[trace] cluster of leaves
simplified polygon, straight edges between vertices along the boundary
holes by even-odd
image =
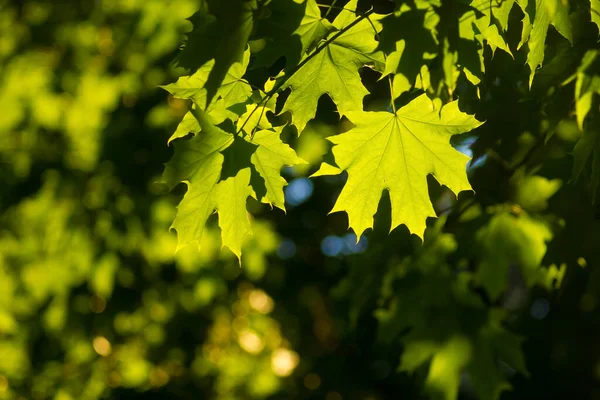
[[[298,358],[272,315],[274,300],[249,282],[260,282],[267,270],[267,257],[276,251],[280,239],[268,221],[257,221],[254,228],[262,240],[245,243],[246,269],[240,271],[232,255],[221,251],[217,227],[206,228],[201,252],[191,249],[175,254],[177,239],[167,231],[174,214],[174,198],[157,196],[151,185],[161,171],[160,162],[169,156],[161,149],[167,131],[185,112],[184,103],[163,104],[164,97],[156,96],[158,84],[176,76],[168,64],[176,53],[187,24],[185,20],[198,6],[193,0],[155,1],[14,2],[1,0],[0,5],[0,175],[3,186],[0,199],[0,399],[98,399],[113,395],[120,399],[174,385],[186,394],[188,378],[224,381],[216,387],[203,385],[206,395],[230,396],[234,393],[257,393],[260,398],[275,392],[296,366]],[[234,314],[237,327],[226,336],[203,339]],[[295,361],[282,371],[270,366],[278,357]],[[248,349],[248,336],[262,347]],[[173,274],[177,279],[164,279],[164,274]],[[238,367],[235,373],[225,361]]]
[[[286,122],[279,117],[274,127],[268,115],[288,115],[299,136],[316,113],[319,99],[326,94],[334,101],[338,113],[354,123],[355,128],[329,139],[334,145],[332,162],[323,164],[314,176],[337,174],[347,170],[349,178],[332,211],[347,211],[350,226],[359,236],[372,225],[383,189],[389,190],[392,204],[392,229],[404,223],[411,232],[423,238],[426,218],[435,216],[427,191],[426,176],[430,174],[457,194],[471,188],[466,176],[467,157],[452,149],[449,143],[450,136],[472,131],[482,123],[460,110],[457,101],[449,101],[462,77],[478,88],[483,76],[486,45],[494,52],[500,49],[513,56],[505,37],[514,1],[459,3],[448,5],[433,1],[400,2],[395,12],[386,15],[357,11],[358,0],[345,4],[332,22],[322,17],[318,3],[311,1],[297,2],[290,0],[279,2],[241,1],[224,9],[221,3],[206,1],[191,20],[195,25],[178,60],[179,65],[194,72],[165,87],[175,98],[192,100],[192,106],[169,141],[193,134],[193,139],[175,142],[175,156],[167,165],[163,179],[171,188],[183,181],[189,186],[172,227],[178,232],[180,247],[201,239],[204,226],[210,214],[218,211],[223,243],[241,259],[241,245],[252,230],[244,209],[248,196],[284,210],[282,167],[298,165],[303,162],[280,138]],[[550,24],[572,44],[573,38],[567,2],[543,1],[536,5],[517,1],[524,15],[521,38],[517,50],[527,44],[527,63],[530,69],[529,87],[543,61],[545,41]],[[369,93],[361,81],[359,70],[368,67],[390,78],[390,106],[387,111],[364,111],[363,100]],[[592,50],[583,61],[577,76],[577,111],[580,128],[591,105],[596,83],[585,73],[597,54]],[[252,85],[245,78],[252,54],[251,69],[268,67],[284,56],[285,63],[278,75],[259,85]],[[408,92],[413,93],[412,100],[396,110],[398,98]],[[291,88],[284,101],[278,101],[278,95]],[[455,19],[453,30],[444,19]],[[587,155],[580,155],[582,165]],[[415,97],[414,92],[426,92]]]
[[[230,46],[225,52],[213,42],[205,43],[216,26],[197,23],[179,59],[180,65],[193,69],[194,73],[164,87],[176,98],[193,100],[192,110],[184,118],[171,140],[191,133],[195,135],[191,140],[174,142],[175,155],[167,165],[163,178],[171,188],[183,181],[189,186],[172,227],[178,232],[180,247],[201,240],[203,229],[210,214],[218,211],[223,243],[240,258],[242,242],[251,231],[245,208],[247,198],[251,197],[284,210],[282,167],[298,165],[303,162],[280,138],[284,125],[273,126],[267,115],[276,112],[278,92],[291,88],[280,113],[290,112],[292,123],[300,135],[316,112],[319,98],[327,93],[336,105],[339,115],[356,122],[356,128],[330,139],[334,145],[334,165],[324,164],[315,176],[348,172],[349,180],[332,211],[347,211],[352,227],[359,236],[371,226],[383,188],[389,190],[392,200],[393,228],[404,223],[413,232],[422,237],[426,218],[434,215],[427,193],[426,176],[430,173],[456,193],[470,189],[465,169],[468,158],[451,148],[449,141],[451,135],[467,132],[481,123],[460,111],[456,101],[442,107],[423,94],[398,111],[393,106],[397,92],[392,99],[393,112],[364,112],[362,99],[369,93],[360,80],[359,70],[367,65],[380,72],[390,67],[376,40],[386,19],[382,14],[356,12],[357,0],[348,3],[331,23],[321,17],[318,5],[312,1],[297,3],[290,1],[265,6],[268,16],[256,21],[254,46],[259,48],[257,65],[270,65],[276,56],[286,56],[286,66],[277,77],[267,82],[253,93],[251,85],[243,78],[249,63],[250,50],[242,51],[253,30],[250,22],[238,27],[240,38],[221,32],[229,40],[238,39],[242,45]],[[241,2],[236,12],[226,11],[224,22],[214,19],[223,28],[239,20],[253,21],[253,14],[262,12],[254,2]],[[191,20],[204,21],[217,14],[221,6],[208,2]],[[295,45],[275,38],[288,36],[301,42],[299,54],[294,57],[287,54]],[[298,26],[280,17],[283,13],[298,20]],[[282,33],[282,23],[293,30]],[[219,62],[221,58],[231,61],[225,64]]]
[[[342,174],[343,185],[330,212],[344,211],[357,240],[370,228],[390,232],[402,225],[425,242],[422,248],[371,249],[368,257],[379,259],[377,268],[363,256],[335,291],[339,299],[349,300],[351,320],[357,321],[363,313],[375,312],[382,335],[403,345],[400,370],[412,372],[426,368],[425,385],[435,398],[455,399],[466,375],[472,392],[481,398],[497,399],[510,385],[498,361],[527,376],[519,338],[505,328],[512,302],[521,303],[509,278],[515,271],[526,292],[535,287],[551,292],[559,287],[569,264],[585,265],[589,243],[563,254],[547,250],[566,240],[561,231],[573,232],[584,220],[564,210],[564,202],[549,210],[549,201],[571,177],[571,186],[591,168],[591,179],[584,180],[594,196],[600,182],[600,147],[595,119],[598,109],[594,93],[599,93],[597,43],[599,22],[597,1],[519,0],[490,1],[428,0],[384,2],[351,0],[345,3],[319,4],[313,0],[237,0],[226,6],[215,0],[204,0],[191,20],[194,25],[176,62],[189,73],[163,88],[176,98],[190,100],[190,109],[172,136],[174,155],[164,169],[163,180],[171,189],[183,181],[188,186],[172,226],[177,232],[179,248],[201,241],[210,215],[217,212],[222,244],[242,260],[242,247],[252,234],[252,210],[258,201],[285,210],[283,171],[297,170],[305,161],[294,152],[314,118],[328,111],[341,119],[342,133],[327,137],[329,151],[316,162],[312,178]],[[474,160],[455,149],[456,135],[466,134]],[[443,212],[450,213],[427,234],[427,219]],[[472,181],[480,185],[476,195],[469,195]],[[390,252],[401,257],[387,262]]]

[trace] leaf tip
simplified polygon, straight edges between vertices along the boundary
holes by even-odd
[[[201,248],[200,243],[198,240],[186,241],[181,239],[179,233],[180,232],[177,232],[178,238],[177,244],[174,253],[176,254],[181,250],[186,247],[194,243],[197,245],[197,249],[200,250]],[[169,230],[176,230],[173,226]]]
[[[221,246],[221,250],[225,249],[226,248],[233,253],[238,261],[239,266],[241,267],[241,261],[242,253],[241,248],[235,248],[235,249],[231,246],[226,244],[222,244]]]

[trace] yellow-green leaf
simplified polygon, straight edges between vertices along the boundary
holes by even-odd
[[[232,106],[246,102],[252,94],[252,89],[243,76],[246,71],[250,57],[250,51],[246,49],[242,60],[233,64],[226,73],[220,86],[217,91],[217,97],[207,104],[207,92],[206,83],[215,64],[214,60],[209,61],[201,67],[192,75],[181,77],[175,82],[161,87],[168,91],[175,97],[183,99],[190,99],[199,107],[213,117],[216,123],[220,123],[226,118],[234,119],[236,115],[227,110]]]
[[[263,130],[256,132],[251,142],[260,145],[251,157],[251,160],[257,171],[264,180],[266,190],[266,194],[262,197],[261,201],[268,204],[271,204],[285,211],[283,187],[287,185],[286,181],[281,175],[281,168],[285,166],[292,166],[307,163],[298,157],[293,149],[281,141],[280,137],[281,129],[276,130],[278,131]]]
[[[233,168],[234,173],[222,180],[224,156],[221,152],[233,144],[234,136],[211,124],[203,112],[199,110],[194,112],[202,131],[191,139],[174,143],[175,153],[172,159],[166,166],[162,179],[172,188],[180,182],[185,182],[189,188],[177,209],[177,214],[171,227],[177,231],[179,249],[193,242],[200,242],[208,218],[215,210],[218,214],[223,246],[230,248],[240,259],[243,240],[251,233],[250,224],[246,209],[246,199],[253,193],[250,184],[250,165]],[[229,159],[235,163],[236,156]]]
[[[298,64],[302,55],[335,28],[321,16],[321,12],[315,0],[276,0],[267,5],[269,16],[258,21],[257,32],[253,35],[257,38],[254,42],[256,61],[255,67],[268,66],[272,64],[282,55],[286,56],[287,67],[291,68]]]
[[[591,10],[591,18],[592,22],[596,24],[600,31],[600,0],[590,0]]]
[[[523,22],[523,30],[522,39],[519,48],[527,41],[529,50],[527,58],[527,63],[531,69],[529,84],[531,86],[537,68],[543,64],[544,56],[545,42],[549,26],[552,24],[561,35],[573,43],[572,30],[569,14],[568,2],[563,0],[518,0],[518,3],[521,7],[525,15]]]
[[[306,62],[297,72],[292,75],[286,83],[284,87],[291,87],[292,91],[284,106],[282,113],[289,111],[292,115],[292,123],[297,127],[299,134],[304,129],[308,121],[315,117],[318,99],[324,94],[328,94],[337,106],[340,115],[344,115],[350,111],[358,111],[363,109],[362,99],[369,93],[362,83],[358,70],[366,65],[374,65],[376,69],[383,70],[385,63],[382,52],[375,52],[378,44],[375,38],[375,29],[380,29],[377,20],[381,17],[373,14],[370,18],[373,24],[366,19],[362,20],[335,39],[316,55],[305,57]],[[333,24],[337,29],[344,29],[359,18],[350,11],[344,10],[336,19]],[[345,8],[352,10],[356,7],[356,0],[352,0]],[[330,40],[337,33],[333,33],[329,35]]]
[[[392,209],[392,229],[404,223],[411,232],[422,238],[426,224],[426,218],[436,216],[429,198],[426,178],[429,173],[457,194],[461,191],[471,189],[466,173],[466,164],[470,158],[452,148],[449,142],[451,136],[469,131],[482,124],[472,116],[461,112],[456,101],[448,104],[440,109],[425,95],[421,95],[394,114],[387,112],[350,112],[346,115],[356,126],[348,132],[328,138],[334,145],[333,152],[337,165],[348,172],[348,180],[331,212],[344,211],[348,213],[350,227],[355,231],[358,238],[367,229],[373,227],[373,216],[377,209],[383,190],[389,190]]]

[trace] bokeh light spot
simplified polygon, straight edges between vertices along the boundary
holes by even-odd
[[[299,362],[299,357],[297,353],[293,351],[284,348],[280,348],[275,350],[272,354],[271,359],[271,368],[275,375],[282,377],[286,377],[292,374]]]
[[[260,290],[253,290],[249,296],[249,301],[252,308],[259,312],[263,314],[268,314],[273,310],[274,306],[274,302],[264,291]]]
[[[357,242],[355,233],[347,233],[343,238],[344,242],[344,247],[342,251],[345,255],[356,254],[364,252],[368,246],[368,241],[365,236],[361,236],[360,240]]]
[[[243,349],[249,353],[254,354],[258,354],[264,349],[264,344],[261,338],[255,333],[251,331],[247,330],[242,332],[239,336],[238,341],[240,345]]]
[[[94,338],[93,343],[93,347],[97,354],[101,355],[102,356],[108,356],[111,352],[111,346],[110,342],[104,337],[102,336],[98,336]]]
[[[336,236],[331,235],[324,238],[321,243],[321,250],[324,255],[331,257],[335,257],[339,255],[343,251],[344,247],[344,242],[341,238]]]
[[[296,253],[296,248],[295,244],[292,240],[286,239],[281,242],[277,250],[277,253],[280,258],[286,260],[286,259],[290,259],[294,257]]]
[[[293,206],[299,205],[303,203],[309,199],[313,192],[313,185],[311,181],[307,178],[298,178],[291,181],[285,189],[285,198],[287,203]]]

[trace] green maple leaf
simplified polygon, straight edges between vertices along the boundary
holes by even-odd
[[[525,214],[519,217],[514,216],[507,213],[501,213],[493,217],[488,225],[478,231],[476,240],[481,247],[481,260],[476,277],[478,281],[486,290],[492,299],[498,298],[507,288],[509,269],[511,265],[516,265],[520,268],[526,282],[531,287],[540,280],[540,274],[547,270],[541,270],[541,262],[546,252],[546,242],[552,238],[552,233],[545,223],[529,217]]]
[[[172,159],[166,166],[162,180],[171,188],[181,182],[186,182],[188,190],[177,209],[177,214],[171,227],[177,231],[179,249],[193,242],[200,242],[209,216],[217,211],[223,246],[228,248],[241,260],[242,245],[251,233],[251,228],[246,207],[247,198],[251,196],[264,202],[285,210],[283,188],[287,183],[280,173],[282,167],[305,163],[290,147],[281,141],[280,136],[282,128],[271,130],[259,130],[251,140],[249,135],[244,138],[234,136],[213,125],[206,114],[200,110],[192,109],[192,117],[196,119],[201,131],[189,140],[175,142],[175,153]],[[264,181],[264,193],[252,186],[252,165]]]
[[[314,118],[319,98],[324,94],[328,94],[337,106],[340,115],[344,115],[349,111],[357,111],[363,109],[362,98],[369,93],[362,83],[358,70],[367,65],[375,65],[376,69],[382,70],[384,66],[383,54],[375,51],[378,43],[375,39],[375,32],[373,25],[378,29],[377,21],[381,16],[371,15],[372,22],[364,19],[343,33],[315,55],[308,55],[304,64],[285,82],[285,87],[291,87],[292,91],[285,104],[282,113],[289,111],[292,115],[292,122],[301,133],[310,119]],[[333,22],[334,27],[339,30],[343,29],[358,19],[356,15],[346,9],[355,10],[357,1],[351,0]],[[329,36],[330,40],[337,33],[333,33]]]
[[[257,104],[246,105],[246,112],[240,116],[236,124],[237,130],[240,131],[242,130],[248,134],[250,134],[255,128],[264,129],[271,129],[272,127],[271,123],[268,120],[266,112],[271,109],[266,106],[261,106]]]
[[[491,4],[488,2],[487,10],[491,9],[493,15],[497,20],[499,24],[502,31],[506,32],[508,28],[508,20],[512,9],[515,2],[515,0],[494,0]]]
[[[297,155],[294,150],[280,140],[280,135],[282,128],[275,131],[267,130],[262,130],[255,133],[251,142],[259,146],[251,157],[251,162],[255,166],[256,170],[264,180],[266,192],[261,201],[265,203],[273,205],[285,211],[284,196],[283,188],[287,185],[287,181],[281,176],[281,169],[285,166],[292,166],[307,163]]]
[[[251,86],[242,78],[246,71],[250,57],[250,51],[246,50],[242,61],[231,66],[217,92],[217,97],[207,104],[207,90],[205,86],[215,62],[211,60],[198,69],[195,73],[189,76],[182,76],[175,82],[161,87],[177,98],[193,100],[194,104],[204,110],[210,117],[211,122],[216,125],[221,123],[228,118],[232,120],[237,119],[239,110],[235,109],[239,104],[244,109],[244,105],[252,94]],[[184,137],[190,133],[197,134],[202,129],[191,111],[185,114],[173,135],[169,138],[168,143],[176,139]]]
[[[526,175],[524,169],[517,169],[510,180],[515,203],[525,210],[533,212],[540,212],[544,210],[548,207],[548,199],[554,195],[559,190],[563,182],[559,179],[554,179],[550,180],[541,176],[533,175]]]
[[[206,92],[207,104],[215,96],[230,68],[234,63],[242,61],[249,37],[253,27],[254,13],[257,9],[257,0],[200,0],[199,10],[189,19],[193,24],[193,30],[186,35],[188,39],[185,46],[178,56],[177,63],[187,70],[194,71],[201,67],[213,59],[214,64],[204,85]]]
[[[426,232],[423,245],[416,250],[414,256],[405,258],[396,269],[388,267],[384,282],[383,296],[389,296],[389,308],[378,309],[375,314],[379,321],[379,339],[386,343],[400,336],[403,347],[399,370],[410,373],[428,367],[425,383],[426,390],[436,399],[455,400],[458,395],[461,378],[465,372],[478,398],[497,400],[502,391],[511,387],[503,373],[498,369],[498,358],[522,374],[528,375],[521,349],[522,338],[504,329],[503,324],[508,315],[506,311],[487,307],[471,289],[472,275],[468,272],[453,272],[447,264],[448,257],[457,250],[457,242],[453,235],[443,232],[444,222],[443,217]]]
[[[432,393],[432,397],[448,400],[454,400],[458,398],[458,389],[462,371],[468,364],[472,356],[473,350],[472,344],[465,338],[459,335],[456,335],[438,347],[432,354],[428,374],[425,383],[428,392]]]
[[[472,35],[461,35],[461,37],[467,38],[473,40],[473,38],[477,39],[483,45],[484,41],[489,45],[492,50],[492,56],[498,47],[512,56],[510,49],[503,36],[508,27],[508,18],[515,0],[474,0],[471,5],[479,14],[472,11],[465,17],[472,30]]]
[[[596,24],[600,32],[600,0],[590,0],[591,18],[592,22]]]
[[[243,77],[246,71],[250,58],[250,51],[246,50],[241,61],[233,64],[229,69],[216,93],[216,97],[208,102],[207,89],[206,84],[215,65],[215,61],[211,60],[198,69],[194,74],[187,76],[182,76],[175,82],[161,87],[171,93],[174,97],[182,99],[190,99],[199,107],[212,117],[213,121],[217,124],[222,122],[227,118],[234,120],[238,115],[229,109],[236,105],[245,103],[252,94],[252,88]]]
[[[404,351],[401,359],[400,370],[412,373],[429,362],[428,374],[425,382],[426,390],[435,398],[447,400],[457,400],[462,374],[466,372],[475,391],[480,399],[498,400],[503,391],[512,389],[505,376],[498,368],[498,358],[525,376],[529,376],[521,348],[522,338],[504,329],[499,323],[498,313],[490,312],[490,321],[479,329],[472,338],[457,334],[450,329],[442,334],[447,337],[440,341],[440,332],[436,335],[427,334],[416,324],[413,329],[418,331],[403,338]],[[468,312],[473,310],[463,308],[451,310],[455,312]],[[432,323],[425,322],[425,328]],[[438,329],[444,328],[433,325]]]
[[[359,238],[367,228],[371,228],[383,189],[389,190],[392,209],[392,229],[404,223],[411,232],[422,238],[426,225],[426,218],[436,216],[429,198],[426,178],[429,173],[457,194],[461,191],[471,189],[466,173],[466,164],[470,158],[452,148],[448,140],[453,135],[467,132],[481,125],[474,117],[461,112],[456,100],[439,109],[424,93],[394,114],[387,112],[350,112],[346,115],[356,126],[348,132],[328,138],[334,145],[332,151],[339,169],[327,165],[328,172],[335,173],[345,169],[348,173],[348,180],[331,212],[346,211],[349,218],[349,224]],[[317,172],[316,176],[325,174],[322,170]]]
[[[263,129],[271,129],[272,126],[267,117],[267,111],[275,112],[278,95],[277,92],[268,98],[265,98],[263,94],[271,92],[276,81],[269,79],[265,84],[264,93],[255,92],[252,98],[254,103],[246,105],[246,112],[239,117],[236,124],[238,131],[243,131],[250,135],[256,128]]]
[[[592,168],[590,185],[592,189],[593,196],[593,200],[595,203],[598,188],[600,185],[600,135],[596,127],[595,129],[586,129],[574,147],[573,152],[574,161],[572,174],[573,180],[577,180],[585,168],[591,156],[592,157],[591,170]]]
[[[434,32],[439,19],[436,13],[430,9],[410,9],[406,5],[398,12],[383,18],[381,22],[383,26],[379,48],[387,54],[386,64],[383,76],[394,73],[393,89],[395,98],[415,85],[416,80],[426,62],[437,56],[438,45]]]
[[[577,71],[571,78],[576,80],[575,87],[575,106],[577,122],[582,134],[580,138],[573,149],[574,162],[572,175],[574,182],[578,179],[584,170],[591,156],[592,158],[592,163],[591,184],[594,202],[596,198],[597,189],[600,185],[600,137],[597,124],[593,118],[584,130],[584,123],[592,107],[594,95],[600,93],[600,61],[600,52],[596,50],[590,50],[585,54]]]
[[[472,84],[477,85],[481,82],[485,68],[484,57],[484,48],[486,44],[492,49],[492,57],[498,48],[513,56],[504,36],[508,26],[508,18],[515,0],[473,0],[470,4],[468,9],[457,8],[456,12],[461,13],[459,19],[459,39],[454,53],[445,49],[444,65],[445,69],[446,81],[452,84],[447,85],[453,90],[457,72],[454,63],[459,64],[466,77]]]
[[[483,37],[473,22],[483,14],[474,11],[473,7],[467,2],[458,1],[454,3],[444,11],[445,24],[441,24],[439,28],[442,33],[440,37],[440,46],[442,50],[441,63],[445,85],[451,95],[456,88],[457,80],[461,72],[465,73],[466,78],[474,85],[478,85],[481,81],[484,69],[483,56]],[[458,32],[455,32],[457,20],[458,22]]]
[[[195,135],[201,131],[201,128],[196,118],[193,114],[192,111],[188,111],[184,116],[178,125],[175,131],[168,140],[169,145],[173,140],[185,137],[191,133]]]
[[[529,373],[526,367],[523,353],[521,349],[523,338],[508,331],[502,326],[502,322],[506,317],[504,310],[494,310],[490,312],[488,323],[479,330],[479,334],[474,344],[474,349],[471,362],[466,371],[471,379],[474,389],[481,399],[499,399],[502,392],[513,388],[504,375],[498,368],[498,358],[528,378]]]
[[[545,42],[549,26],[552,24],[561,35],[573,43],[572,30],[569,14],[568,2],[561,0],[517,0],[524,13],[522,38],[518,48],[527,42],[529,50],[527,58],[527,63],[531,69],[529,84],[531,86],[537,68],[542,65],[544,58],[544,54]],[[532,14],[534,18],[532,22]]]
[[[335,28],[326,19],[322,18],[320,10],[315,0],[274,0],[267,5],[268,17],[256,20],[256,31],[253,36],[260,39],[252,40],[253,48],[259,48],[253,53],[257,56],[252,68],[272,65],[282,55],[286,57],[287,68],[291,68],[297,64],[305,53]]]
[[[234,143],[234,136],[211,124],[201,109],[194,112],[203,131],[188,141],[174,142],[175,154],[167,165],[163,174],[163,181],[172,188],[180,182],[185,182],[189,188],[177,209],[177,213],[171,228],[176,229],[178,236],[178,249],[191,243],[200,241],[208,218],[214,211],[218,212],[223,246],[230,248],[240,259],[241,247],[246,236],[251,234],[250,223],[247,215],[246,206],[247,197],[251,195],[250,178],[251,171],[249,165],[238,168],[234,175],[221,180],[223,170],[224,156],[222,152]]]
[[[596,50],[589,50],[584,56],[581,63],[573,77],[576,78],[575,95],[575,104],[578,126],[583,132],[583,124],[585,119],[592,107],[593,98],[595,94],[600,94],[600,69],[600,52]]]

